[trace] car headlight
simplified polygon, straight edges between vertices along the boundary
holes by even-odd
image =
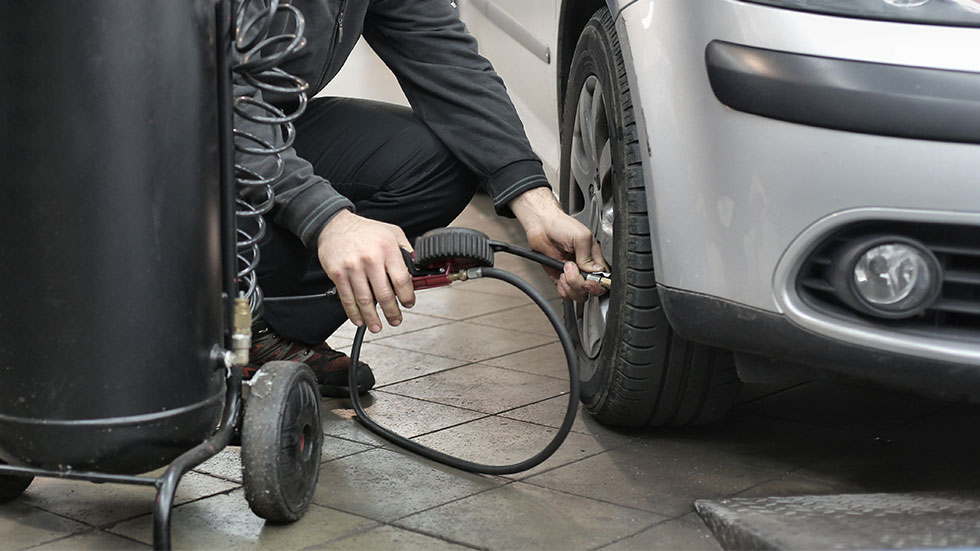
[[[980,0],[743,0],[753,3],[803,11],[858,18],[958,26],[980,27]]]

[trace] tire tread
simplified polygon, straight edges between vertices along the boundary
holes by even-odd
[[[624,282],[625,304],[619,315],[619,334],[612,357],[609,379],[595,396],[583,396],[587,409],[603,423],[619,426],[682,426],[714,422],[725,416],[733,403],[739,385],[731,352],[686,340],[671,329],[661,306],[652,259],[653,243],[650,237],[645,183],[642,174],[642,153],[626,68],[613,18],[605,7],[596,12],[583,32],[573,60],[572,80],[575,76],[576,60],[583,48],[596,47],[612,56],[611,63],[619,93],[609,94],[619,99],[619,126],[623,132],[619,145],[625,154],[625,162],[622,168],[625,200],[619,207],[619,216],[625,216],[626,223],[622,232],[627,249],[625,267],[618,281]],[[570,101],[577,101],[577,94],[569,94]]]

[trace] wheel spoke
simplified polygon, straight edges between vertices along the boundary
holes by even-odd
[[[601,297],[591,297],[583,304],[581,333],[583,349],[589,357],[596,357],[601,347],[602,339],[604,335],[606,323],[607,300]]]
[[[600,148],[608,139],[608,130],[607,119],[605,109],[603,91],[601,85],[597,80],[592,98],[591,112],[592,128],[592,144],[597,158],[600,152]]]
[[[576,185],[584,198],[586,205],[590,199],[590,187],[593,183],[595,167],[588,155],[582,150],[583,146],[582,140],[577,139],[573,139],[571,159],[570,160],[572,175]]]
[[[595,167],[596,155],[597,151],[595,145],[595,130],[593,112],[593,101],[594,95],[599,88],[597,79],[593,76],[588,79],[582,89],[579,100],[578,107],[578,116],[580,130],[583,142],[583,149],[592,161],[592,166]]]
[[[611,191],[608,187],[612,182],[612,165],[611,140],[606,139],[601,151],[598,162],[598,171],[600,190]]]

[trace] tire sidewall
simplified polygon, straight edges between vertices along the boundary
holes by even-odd
[[[614,271],[627,265],[627,246],[623,246],[623,236],[629,234],[625,220],[630,214],[626,178],[637,178],[631,171],[627,171],[628,161],[622,129],[626,127],[626,110],[621,99],[623,91],[615,74],[616,63],[622,60],[621,54],[608,36],[601,22],[603,8],[588,24],[581,35],[574,55],[567,88],[562,128],[560,194],[561,203],[565,209],[569,209],[573,182],[570,167],[572,137],[580,93],[589,76],[597,76],[605,98],[604,105],[610,133],[613,171],[612,190],[615,208],[613,258],[606,260]],[[564,302],[564,323],[575,341],[580,365],[587,366],[581,379],[581,399],[590,410],[599,409],[604,401],[613,376],[621,336],[617,322],[607,323],[600,351],[595,360],[586,356],[581,345],[574,303]],[[622,285],[612,285],[607,320],[620,320],[627,298]],[[585,376],[587,370],[592,373],[591,377]]]

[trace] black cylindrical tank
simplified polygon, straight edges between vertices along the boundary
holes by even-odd
[[[0,323],[0,460],[59,469],[96,469],[127,474],[158,468],[207,437],[218,423],[224,391],[224,370],[209,358],[213,346],[221,343],[222,325],[220,275],[218,138],[213,0],[7,0],[0,3]]]

